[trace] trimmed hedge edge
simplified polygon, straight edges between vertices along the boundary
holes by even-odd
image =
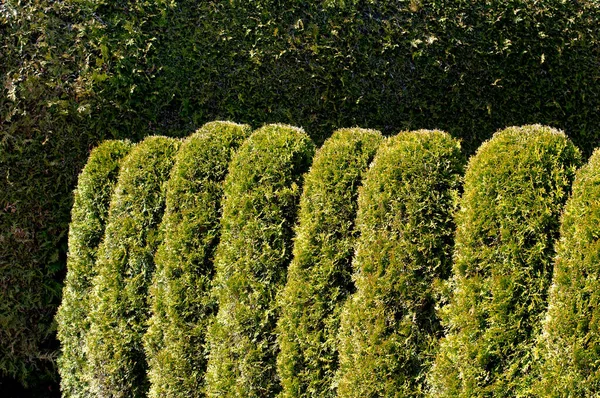
[[[149,315],[148,292],[154,270],[154,253],[161,240],[159,227],[164,211],[167,182],[180,141],[165,137],[153,136],[147,138],[135,147],[123,163],[116,189],[111,202],[105,236],[99,250],[96,263],[97,275],[95,279],[92,299],[91,325],[86,347],[90,362],[89,379],[93,396],[131,397],[146,397],[149,388],[145,355],[142,345],[142,337],[145,332]]]
[[[205,125],[185,141],[177,155],[168,185],[163,229],[165,237],[155,256],[156,269],[151,292],[151,316],[147,333],[144,338],[145,350],[149,365],[150,397],[204,397],[204,380],[207,358],[206,341],[206,331],[209,321],[216,311],[216,304],[210,293],[211,284],[214,272],[213,259],[214,250],[219,238],[219,224],[224,181],[230,160],[237,149],[250,134],[250,127],[229,122],[213,122]]]
[[[88,383],[84,376],[88,360],[84,348],[87,333],[90,326],[88,315],[90,311],[89,296],[92,290],[92,281],[96,274],[95,263],[97,250],[104,235],[110,201],[116,185],[122,159],[130,152],[132,145],[127,141],[108,140],[104,142],[92,151],[86,165],[79,176],[77,188],[74,193],[74,202],[71,215],[72,219],[69,230],[69,247],[67,263],[67,274],[63,291],[62,302],[56,315],[58,338],[61,344],[61,353],[57,361],[59,371],[61,378],[61,391],[63,397],[88,397],[90,393]]]
[[[299,219],[295,232],[293,259],[288,271],[287,283],[277,301],[281,312],[278,324],[278,343],[281,350],[276,361],[283,390],[279,397],[334,397],[333,378],[338,365],[337,336],[341,307],[346,298],[354,289],[351,264],[357,232],[354,227],[357,208],[358,188],[382,140],[380,131],[355,128],[338,130],[320,148],[306,177],[300,202]]]
[[[445,132],[421,130],[410,132],[403,132],[385,141],[379,149],[359,191],[357,225],[360,232],[353,266],[356,291],[346,302],[342,311],[339,335],[340,366],[336,382],[338,397],[361,397],[422,396],[425,389],[425,376],[431,364],[435,347],[443,332],[436,308],[442,294],[443,281],[450,276],[454,226],[453,214],[457,206],[464,164],[459,142]]]
[[[222,234],[215,258],[216,275],[213,290],[220,307],[214,323],[209,329],[208,336],[210,351],[207,370],[207,395],[212,397],[231,396],[244,397],[273,396],[280,391],[275,361],[278,350],[274,333],[278,316],[275,298],[285,282],[287,266],[291,258],[291,246],[297,206],[301,191],[304,173],[309,169],[314,152],[314,144],[302,129],[284,125],[267,125],[253,133],[233,158],[226,181],[221,222]]]

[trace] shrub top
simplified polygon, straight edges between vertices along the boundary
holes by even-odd
[[[338,366],[337,337],[341,307],[346,298],[354,289],[351,264],[357,232],[354,227],[357,208],[358,187],[382,140],[381,134],[377,131],[354,128],[337,130],[320,148],[306,177],[300,203],[299,218],[293,252],[293,260],[288,270],[287,283],[278,300],[282,312],[278,324],[278,343],[281,349],[277,362],[283,389],[282,397],[334,397],[333,377]]]
[[[163,215],[167,182],[180,141],[164,137],[153,136],[147,138],[135,147],[123,162],[116,189],[111,202],[105,236],[99,249],[96,265],[98,274],[94,281],[94,291],[92,297],[91,327],[86,347],[90,360],[90,373],[87,378],[91,381],[92,395],[139,397],[146,396],[148,389],[146,370],[146,361],[142,345],[142,337],[145,331],[149,310],[147,300],[148,290],[154,270],[154,253],[161,239],[158,227]]]
[[[283,125],[268,125],[253,133],[233,158],[226,181],[221,222],[222,234],[215,260],[216,274],[213,291],[220,307],[214,324],[209,330],[210,353],[207,372],[207,392],[209,396],[262,397],[275,395],[280,389],[275,364],[277,349],[274,332],[278,315],[275,298],[285,282],[287,268],[291,255],[292,231],[304,174],[309,168],[314,152],[314,144],[301,129]]]
[[[210,294],[211,282],[214,273],[213,260],[214,249],[218,241],[224,180],[233,154],[250,133],[249,126],[226,122],[213,122],[205,125],[185,141],[177,155],[167,189],[165,214],[162,225],[165,237],[155,256],[156,269],[151,292],[151,316],[144,342],[149,365],[150,397],[204,397],[204,381],[207,351],[205,347],[205,334],[210,317],[216,312],[216,304]]]
[[[340,360],[338,397],[356,397],[423,396],[424,381],[436,342],[443,332],[436,310],[441,282],[450,275],[454,225],[452,216],[456,206],[464,162],[459,142],[446,133],[438,131],[402,132],[387,140],[380,148],[360,190],[357,223],[360,234],[356,247],[354,278],[357,290],[344,304],[340,332]]]
[[[572,195],[566,204],[561,223],[561,237],[558,244],[552,284],[549,295],[548,311],[543,326],[543,332],[540,338],[541,360],[541,379],[536,392],[539,396],[598,396],[600,392],[600,375],[596,369],[600,359],[600,332],[597,320],[600,316],[600,270],[599,266],[600,248],[599,244],[600,206],[600,150],[596,150],[586,165],[579,170],[574,181]]]
[[[495,134],[493,138],[481,146],[468,165],[460,211],[457,216],[456,248],[454,257],[453,298],[444,311],[444,322],[449,335],[444,339],[430,379],[433,396],[512,395],[527,394],[532,384],[533,348],[535,337],[539,332],[552,272],[552,258],[554,254],[554,242],[558,235],[559,217],[569,192],[576,168],[581,162],[580,153],[563,133],[548,127],[534,125],[508,128]]]

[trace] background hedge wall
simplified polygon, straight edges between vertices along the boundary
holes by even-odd
[[[357,225],[360,235],[356,244],[356,254],[353,262],[356,291],[346,302],[342,312],[339,333],[339,347],[340,363],[336,383],[338,397],[424,397],[426,376],[433,359],[438,339],[444,334],[437,311],[444,281],[450,276],[454,233],[453,213],[456,209],[465,161],[458,142],[446,133],[438,131],[403,132],[389,139],[380,147],[359,191]]]
[[[146,396],[149,388],[146,359],[142,344],[142,338],[146,330],[149,316],[148,294],[154,271],[154,254],[162,239],[159,228],[164,212],[167,184],[180,141],[164,137],[154,136],[147,138],[135,147],[123,161],[116,188],[110,205],[108,222],[103,240],[98,250],[95,267],[97,274],[93,281],[93,292],[90,298],[90,328],[84,349],[88,356],[89,365],[84,379],[90,384],[89,396],[104,397],[126,397],[137,398]]]
[[[185,141],[177,155],[167,188],[165,213],[162,224],[164,239],[155,256],[156,269],[151,290],[150,306],[151,316],[144,340],[150,386],[149,397],[204,397],[204,379],[207,359],[206,340],[207,326],[216,312],[217,305],[211,294],[212,279],[214,275],[213,254],[220,235],[221,198],[230,160],[237,149],[250,134],[250,127],[227,122],[213,122],[205,125]]]
[[[586,165],[578,171],[573,187],[572,195],[567,202],[562,218],[560,233],[561,238],[558,244],[553,276],[553,280],[549,295],[548,309],[539,341],[541,354],[539,382],[535,391],[539,396],[558,397],[564,396],[589,397],[600,395],[600,375],[598,371],[600,360],[600,326],[598,322],[600,311],[599,255],[600,195],[600,150],[596,150]]]
[[[314,144],[301,129],[283,125],[267,125],[253,133],[234,156],[226,178],[221,223],[221,239],[216,251],[215,264],[216,274],[212,285],[219,308],[215,321],[209,328],[208,335],[209,353],[206,380],[207,397],[273,397],[281,390],[276,370],[277,345],[275,340],[275,328],[279,313],[276,304],[276,296],[285,283],[287,268],[291,259],[291,250],[296,211],[302,188],[304,173],[309,169],[314,153]]]
[[[92,282],[96,275],[95,263],[98,247],[103,237],[108,217],[110,203],[120,170],[121,160],[130,152],[132,145],[128,142],[108,140],[94,149],[78,180],[78,185],[75,195],[69,234],[68,271],[63,292],[62,302],[57,313],[58,335],[61,345],[61,352],[58,362],[61,379],[62,397],[89,397],[89,392],[86,370],[88,359],[84,349],[90,325],[89,314],[93,310],[89,300],[93,290]]]
[[[530,0],[345,0],[295,1],[277,0],[202,2],[191,0],[33,0],[29,1],[7,0],[0,5],[0,177],[0,270],[6,283],[0,285],[0,340],[12,343],[0,346],[0,375],[34,383],[52,372],[56,355],[52,317],[59,302],[65,268],[69,214],[76,177],[86,161],[91,147],[105,138],[138,138],[149,133],[183,136],[210,120],[227,119],[258,126],[269,121],[304,126],[318,144],[337,128],[359,125],[390,133],[399,129],[441,128],[464,140],[462,145],[469,153],[499,128],[535,122],[560,127],[588,154],[599,142],[600,104],[597,60],[600,53],[600,4],[596,1]]]
[[[447,332],[441,343],[434,367],[429,375],[431,397],[510,396],[531,396],[534,382],[536,361],[533,354],[547,304],[547,295],[551,280],[555,241],[558,237],[560,214],[570,191],[575,172],[581,161],[580,152],[563,133],[547,127],[533,125],[509,128],[496,133],[491,140],[483,144],[469,162],[464,181],[464,192],[457,215],[451,301],[442,309],[442,319]]]
[[[319,398],[334,397],[333,378],[338,366],[337,333],[342,305],[349,294],[354,291],[354,284],[351,279],[352,271],[351,264],[357,232],[354,228],[357,208],[358,188],[382,140],[381,132],[355,128],[336,131],[317,152],[310,170],[305,178],[294,242],[293,259],[288,270],[286,285],[278,298],[278,303],[281,313],[277,328],[280,351],[277,358],[277,366],[283,390],[281,397],[312,397]]]

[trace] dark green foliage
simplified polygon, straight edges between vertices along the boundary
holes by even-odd
[[[469,153],[496,130],[509,125],[539,122],[562,128],[589,154],[600,141],[600,92],[597,88],[600,47],[600,2],[589,0],[479,0],[323,0],[319,1],[259,0],[249,1],[143,0],[1,0],[0,9],[0,272],[6,282],[0,288],[0,341],[12,343],[0,345],[0,373],[21,379],[36,378],[51,369],[54,356],[52,318],[60,299],[60,283],[65,270],[69,216],[77,176],[87,159],[89,149],[105,138],[139,138],[146,133],[184,136],[204,123],[219,118],[259,125],[269,122],[283,122],[304,126],[319,144],[338,127],[361,125],[390,133],[396,129],[443,128],[462,140]]]
[[[562,218],[561,238],[557,246],[557,253],[554,267],[553,280],[548,299],[548,310],[543,327],[543,333],[540,337],[541,363],[541,379],[536,392],[538,396],[549,397],[595,397],[600,395],[600,376],[597,365],[600,361],[600,303],[599,260],[600,248],[599,244],[600,206],[600,150],[596,150],[586,165],[578,171],[573,186],[572,195],[567,202]]]
[[[154,270],[154,253],[161,241],[158,226],[163,216],[167,184],[179,142],[169,138],[153,136],[147,138],[135,147],[123,162],[117,185],[110,205],[109,216],[104,239],[98,249],[96,265],[97,276],[94,280],[93,294],[90,299],[93,310],[90,315],[90,328],[85,349],[89,359],[89,373],[86,378],[90,383],[90,396],[113,397],[145,397],[149,387],[146,373],[147,367],[142,341],[149,317],[148,292]]]
[[[177,155],[167,189],[166,208],[163,222],[164,240],[157,251],[155,258],[156,269],[151,292],[151,305],[152,313],[144,343],[149,367],[150,397],[204,397],[204,376],[206,365],[205,335],[209,319],[216,311],[216,304],[209,293],[214,272],[213,254],[219,235],[219,223],[224,181],[232,155],[250,133],[250,127],[227,122],[213,122],[206,125],[185,141]]]
[[[459,142],[445,132],[423,131],[404,132],[387,140],[380,148],[359,192],[357,224],[360,236],[357,242],[354,262],[356,291],[346,302],[342,311],[339,338],[340,367],[338,373],[338,397],[418,397],[424,394],[425,375],[432,361],[434,349],[442,331],[436,308],[441,292],[442,281],[450,275],[454,228],[453,215],[456,208],[464,164]]]
[[[442,312],[443,323],[447,329],[447,336],[442,340],[435,364],[429,377],[432,397],[529,396],[533,378],[535,337],[540,333],[542,318],[546,310],[547,292],[551,279],[555,240],[558,236],[560,214],[569,192],[576,168],[580,163],[580,153],[563,133],[551,128],[536,125],[509,128],[495,134],[491,140],[483,144],[469,163],[465,177],[464,192],[456,221],[457,226],[452,284],[453,296]]]
[[[285,283],[287,267],[291,258],[291,246],[296,210],[302,188],[303,174],[309,169],[314,152],[314,144],[301,129],[283,125],[268,125],[253,133],[233,158],[226,181],[221,224],[222,233],[215,259],[214,293],[218,301],[219,310],[214,323],[209,329],[208,338],[210,352],[207,371],[207,395],[213,397],[237,397],[241,398],[272,397],[280,390],[276,369],[276,358],[278,350],[274,333],[279,312],[276,306],[276,296]]]
[[[56,318],[58,326],[58,338],[61,343],[61,355],[58,360],[59,371],[61,376],[61,389],[63,397],[89,397],[88,383],[85,379],[88,360],[84,350],[87,333],[90,327],[88,315],[91,310],[89,299],[92,289],[92,281],[96,274],[95,263],[98,246],[103,238],[111,198],[116,184],[122,158],[130,152],[131,146],[128,142],[116,141],[106,141],[91,152],[90,157],[79,178],[78,186],[75,192],[69,236],[68,270],[63,291],[62,303],[58,310]]]
[[[278,299],[281,315],[278,324],[278,343],[281,350],[276,360],[283,390],[282,397],[313,397],[317,398],[334,397],[333,377],[338,366],[337,333],[342,304],[353,288],[351,264],[356,236],[354,225],[357,207],[358,187],[382,139],[378,131],[354,128],[339,130],[329,139],[317,153],[310,171],[306,176],[301,200],[292,261],[289,267],[286,286]]]

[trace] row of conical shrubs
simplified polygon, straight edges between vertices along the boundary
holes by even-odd
[[[577,172],[582,156],[563,133],[539,125],[505,129],[483,144],[466,166],[459,142],[441,131],[404,132],[386,139],[377,131],[356,128],[339,130],[317,150],[301,128],[271,124],[252,133],[248,126],[214,121],[183,141],[153,136],[136,145],[109,140],[94,150],[80,177],[72,213],[67,279],[57,319],[62,351],[58,361],[64,397],[377,397],[592,396],[600,394],[600,292],[600,152]]]

